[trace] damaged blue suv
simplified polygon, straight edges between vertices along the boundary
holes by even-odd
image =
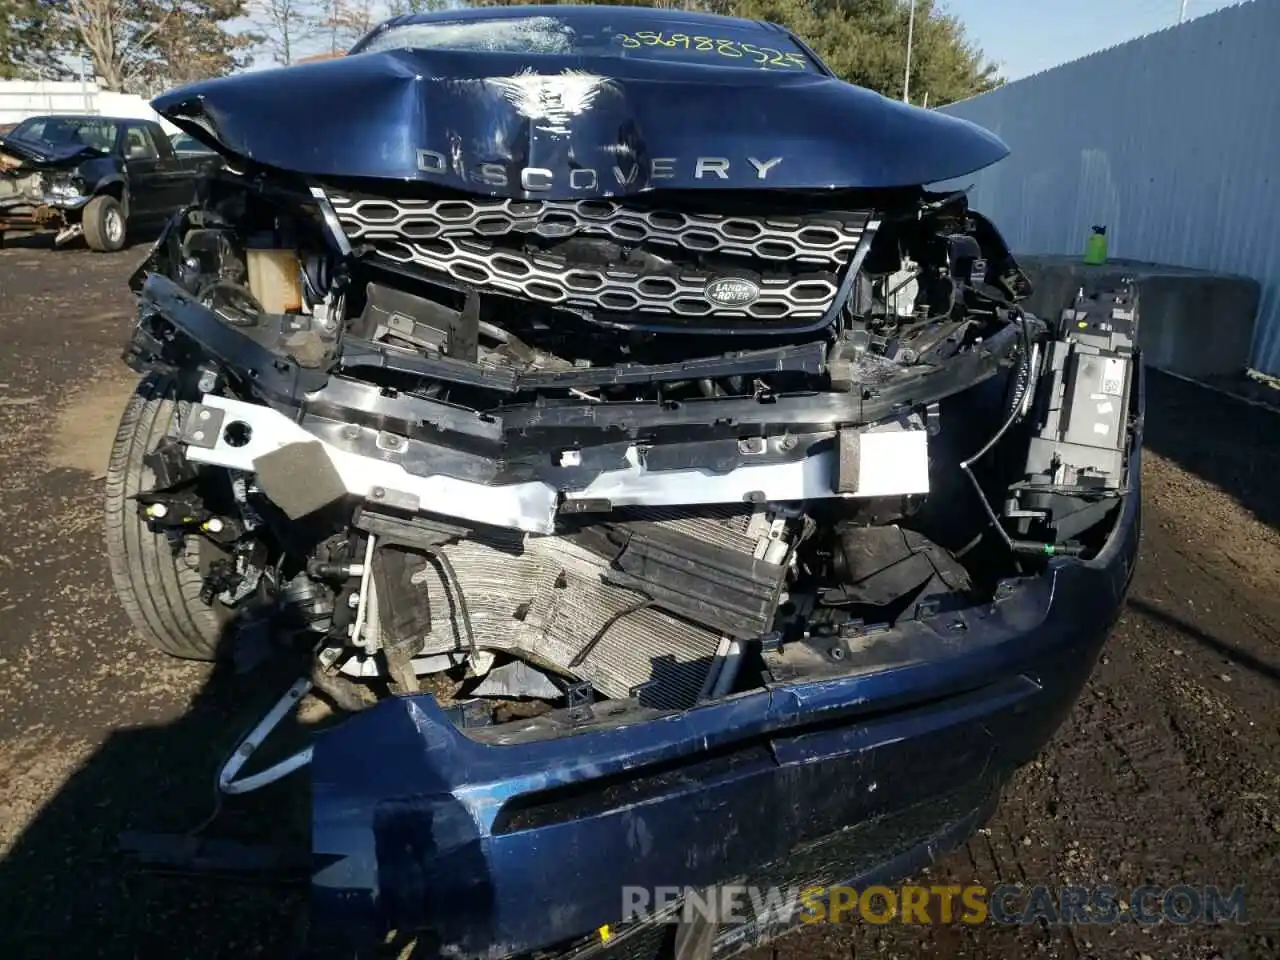
[[[342,58],[198,83],[161,96],[154,108],[226,159],[195,202],[175,216],[132,281],[141,309],[126,357],[145,377],[121,424],[109,483],[108,546],[115,583],[141,633],[170,655],[213,659],[238,622],[271,616],[279,643],[304,652],[313,666],[221,773],[223,790],[242,793],[304,767],[312,778],[314,943],[340,956],[362,956],[393,931],[416,938],[423,955],[458,957],[724,957],[781,933],[792,919],[766,914],[721,925],[625,916],[624,888],[861,883],[907,876],[968,837],[991,811],[1005,779],[1044,746],[1079,694],[1124,599],[1138,551],[1143,390],[1133,289],[1084,290],[1052,317],[1023,310],[1031,285],[994,226],[957,193],[926,188],[1000,161],[1008,149],[986,130],[843,83],[796,37],[774,25],[662,9],[536,6],[451,11],[389,20]],[[297,755],[244,776],[240,765],[272,724],[311,687],[352,714]]]

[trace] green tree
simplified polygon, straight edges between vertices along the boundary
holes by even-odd
[[[982,93],[1001,85],[997,68],[967,36],[961,22],[933,0],[616,0],[621,3],[689,9],[774,22],[787,27],[807,42],[841,78],[899,99],[903,93],[910,3],[915,3],[910,86],[913,102],[920,103],[927,94],[929,105],[940,105]],[[503,4],[509,0],[480,0],[476,5]]]
[[[774,21],[788,27],[808,42],[840,77],[892,97],[902,97],[905,74],[910,0],[734,0],[735,15]],[[913,102],[919,103],[926,94],[931,105],[940,105],[988,91],[1001,84],[997,69],[967,36],[960,21],[932,0],[916,0],[911,59],[911,88]]]
[[[43,18],[39,3],[35,0],[0,0],[0,79],[26,76],[31,72],[27,66],[31,50],[43,44]]]
[[[18,66],[14,61],[15,34],[21,17],[21,12],[25,4],[14,0],[0,0],[0,79],[10,78],[18,74]]]
[[[253,32],[227,30],[229,24],[247,13],[247,0],[148,0],[139,13],[156,18],[160,25],[147,47],[148,56],[144,76],[151,87],[167,88],[211,77],[221,76],[246,66],[252,57],[253,48],[261,42],[261,37]]]

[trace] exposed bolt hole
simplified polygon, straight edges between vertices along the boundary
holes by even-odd
[[[244,421],[233,421],[226,426],[223,433],[223,438],[228,445],[237,448],[247,445],[252,438],[252,428]]]

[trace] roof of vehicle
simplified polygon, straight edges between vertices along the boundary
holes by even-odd
[[[38,114],[26,117],[17,124],[25,123],[31,120],[46,120],[50,119],[67,120],[76,120],[118,123],[157,123],[157,121],[147,118],[110,116],[89,114],[68,114],[58,113],[56,114]]]
[[[731,24],[739,28],[754,28],[763,32],[790,33],[783,28],[770,22],[678,9],[626,5],[526,4],[527,5],[475,7],[406,14],[393,18],[376,28],[375,32],[394,26],[421,23],[471,21],[490,19],[511,19],[526,16],[554,16],[571,23],[575,21],[585,23],[598,21],[605,18],[618,19],[642,18],[648,23],[660,20],[713,27],[718,24]]]
[[[530,4],[460,8],[401,15],[382,22],[362,38],[350,49],[349,54],[361,53],[390,30],[426,24],[475,24],[487,21],[506,22],[538,18],[553,18],[570,27],[577,27],[587,32],[595,30],[615,31],[633,29],[651,30],[665,26],[678,32],[713,33],[718,30],[759,35],[769,39],[781,37],[804,53],[817,73],[831,77],[830,69],[813,49],[787,28],[769,21],[757,20],[673,8],[588,3],[584,4]]]

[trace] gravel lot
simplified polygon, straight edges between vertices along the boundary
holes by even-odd
[[[108,256],[18,239],[0,253],[0,549],[0,658],[5,692],[0,713],[0,957],[285,957],[301,926],[303,896],[287,889],[162,877],[141,872],[118,855],[115,840],[122,829],[186,831],[210,814],[214,770],[238,735],[279,691],[279,678],[217,676],[208,668],[153,656],[131,632],[108,584],[101,535],[102,477],[116,420],[135,379],[118,358],[131,322],[131,298],[123,283],[145,248]],[[1280,957],[1280,417],[1154,373],[1150,378],[1144,549],[1128,608],[1079,704],[1047,753],[1017,776],[989,828],[930,870],[930,882],[1174,884],[1248,886],[1247,926],[979,927],[839,926],[806,930],[755,956],[784,958],[891,956],[1177,958]],[[283,786],[228,803],[215,828],[218,835],[256,837],[294,830],[295,795]]]

